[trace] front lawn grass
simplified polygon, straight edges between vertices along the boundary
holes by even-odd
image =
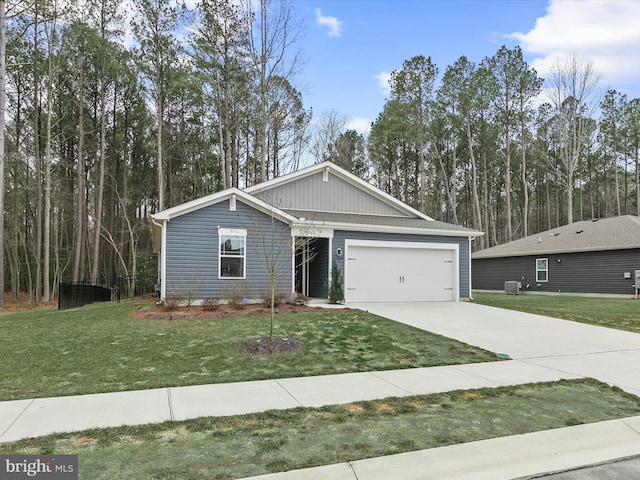
[[[474,292],[473,296],[475,303],[547,316],[633,332],[640,333],[640,300],[625,298],[610,298],[561,295],[534,295],[530,294],[512,295],[500,293]]]
[[[308,309],[300,313],[276,316],[275,334],[295,337],[305,343],[301,352],[271,356],[253,356],[239,352],[239,343],[268,334],[269,316],[256,316],[203,320],[140,320],[129,315],[142,304],[123,303],[92,305],[73,310],[38,310],[0,315],[0,341],[2,345],[0,388],[0,400],[69,395],[278,378],[482,362],[496,360],[496,354],[357,310]]]
[[[575,380],[463,391],[402,398],[392,398],[312,409],[306,408],[220,418],[201,418],[190,421],[111,429],[98,429],[72,434],[61,434],[0,445],[0,454],[78,454],[80,479],[114,479],[112,478],[181,480],[212,479],[229,479],[342,462],[479,440],[640,415],[640,398],[591,379]]]

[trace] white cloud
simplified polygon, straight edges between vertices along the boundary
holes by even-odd
[[[347,129],[354,130],[357,132],[366,136],[369,134],[371,127],[372,120],[368,118],[358,117],[349,120],[346,122],[345,127]]]
[[[640,17],[640,3],[636,0],[550,0],[545,17],[538,18],[533,29],[526,33],[518,32],[512,33],[510,37],[516,39],[525,51],[539,56],[530,63],[543,78],[549,73],[556,60],[573,53],[593,61],[596,70],[602,74],[605,83],[625,82],[636,78],[640,79],[640,29],[637,24]]]
[[[391,78],[391,72],[384,71],[374,76],[373,77],[377,80],[380,90],[383,95],[389,95],[391,92],[390,80]]]
[[[335,17],[331,16],[324,16],[320,8],[315,9],[316,20],[316,24],[328,28],[328,37],[340,37],[342,32],[342,22]]]

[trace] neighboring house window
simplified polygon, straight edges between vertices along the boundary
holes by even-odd
[[[219,242],[219,278],[237,278],[241,279],[245,278],[246,242],[246,230],[240,229],[234,229],[218,228]]]
[[[548,259],[543,258],[541,259],[536,259],[536,282],[548,282]]]

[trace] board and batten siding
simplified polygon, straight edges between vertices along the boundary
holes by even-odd
[[[401,216],[407,216],[387,203],[374,197],[369,193],[330,173],[327,181],[323,181],[323,172],[319,172],[272,188],[265,191],[253,193],[256,197],[281,209],[290,209],[316,211]]]
[[[448,237],[428,235],[400,234],[393,234],[373,232],[363,232],[341,231],[336,230],[334,233],[332,248],[335,254],[336,249],[341,248],[345,253],[345,239],[404,242],[411,242],[434,243],[441,244],[445,243],[458,244],[459,257],[458,261],[459,295],[461,298],[470,297],[470,279],[469,264],[470,260],[469,241],[468,237]],[[333,258],[337,260],[338,264],[344,273],[344,267],[345,255],[338,257],[334,255]]]
[[[262,299],[270,288],[270,278],[265,268],[264,256],[269,249],[272,230],[274,236],[279,266],[276,283],[276,292],[288,293],[292,291],[291,256],[286,257],[284,252],[291,252],[291,234],[288,225],[267,215],[254,209],[240,201],[236,201],[236,211],[229,211],[229,199],[180,216],[172,219],[167,223],[166,242],[166,261],[165,292],[166,296],[177,295],[184,296],[187,290],[192,289],[196,291],[194,298],[199,299],[210,297],[229,299],[233,296],[245,296],[249,299]],[[219,246],[218,227],[243,229],[247,229],[246,250],[246,279],[218,279],[218,250]],[[267,247],[260,247],[261,238],[266,238]]]
[[[528,291],[535,292],[597,293],[610,294],[634,294],[634,271],[640,268],[640,249],[625,249],[621,250],[582,252],[563,254],[542,254],[513,257],[472,259],[473,275],[473,289],[482,290],[504,290],[504,281],[520,281],[524,289],[529,283]],[[548,282],[536,282],[536,262],[538,258],[548,258]],[[625,278],[625,273],[630,273],[631,278]]]

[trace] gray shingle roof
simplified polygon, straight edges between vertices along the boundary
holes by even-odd
[[[632,215],[623,216],[597,220],[581,221],[543,232],[534,235],[476,252],[472,254],[472,259],[533,255],[541,254],[565,253],[640,248],[640,218]]]
[[[421,229],[448,232],[460,232],[461,236],[477,235],[481,233],[465,227],[444,222],[417,218],[394,216],[370,215],[346,213],[306,211],[290,209],[286,209],[285,212],[299,218],[304,218],[309,221],[316,222],[321,222],[329,224],[346,224],[376,226]]]

